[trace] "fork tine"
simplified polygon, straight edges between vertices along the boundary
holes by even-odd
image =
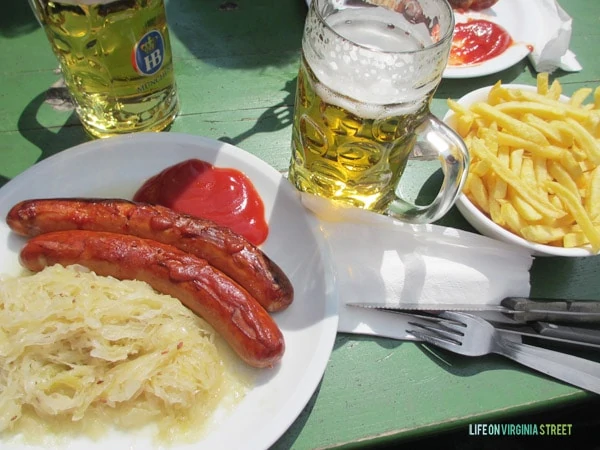
[[[464,320],[463,316],[458,315],[451,317],[446,317],[445,312],[438,315],[433,316],[429,316],[421,314],[415,314],[411,313],[407,314],[411,317],[417,318],[421,323],[425,322],[434,325],[438,325],[450,330],[454,330],[462,334],[467,326],[461,321]]]
[[[460,348],[454,341],[450,341],[427,333],[423,333],[419,331],[413,330],[406,330],[411,334],[418,339],[446,350],[455,352],[457,351],[457,347]]]
[[[464,334],[460,333],[460,334],[454,331],[445,329],[444,328],[416,322],[410,322],[409,320],[408,324],[436,334],[437,336],[442,338],[457,345],[461,344],[460,338],[462,338]],[[408,330],[408,332],[412,332]]]

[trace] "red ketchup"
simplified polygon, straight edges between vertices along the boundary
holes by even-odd
[[[492,22],[481,19],[472,19],[465,22],[457,23],[454,30],[454,34],[449,61],[449,66],[457,66],[481,63],[501,54],[513,44],[512,38],[504,28]]]
[[[266,240],[268,233],[268,226],[266,222],[263,202],[251,181],[240,171],[229,168],[218,168],[209,163],[196,159],[191,159],[167,168],[144,183],[134,196],[134,201],[163,205],[181,213],[211,220],[221,226],[228,227],[243,236],[255,245],[259,245]]]

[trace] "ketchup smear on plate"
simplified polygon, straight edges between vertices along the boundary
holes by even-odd
[[[471,19],[465,22],[455,24],[454,35],[449,60],[449,66],[457,66],[481,63],[501,54],[514,43],[507,30],[492,22],[481,19]]]
[[[268,233],[268,226],[266,222],[263,202],[251,181],[239,170],[228,168],[218,168],[209,163],[196,159],[190,159],[167,168],[145,182],[133,197],[134,201],[151,203],[168,207],[178,212],[210,220],[221,226],[227,227],[240,234],[255,245],[259,245],[266,240]]]

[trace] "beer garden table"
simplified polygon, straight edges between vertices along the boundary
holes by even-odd
[[[369,337],[339,334],[322,380],[306,408],[273,448],[359,447],[372,444],[397,443],[450,430],[466,430],[468,424],[511,419],[521,413],[547,410],[564,405],[584,404],[595,397],[495,356],[474,359],[447,354],[442,365],[419,344]],[[170,130],[228,141],[258,156],[283,173],[287,170],[290,152],[291,117],[304,18],[307,8],[303,0],[170,0],[166,4],[182,111]],[[48,89],[58,81],[57,62],[26,1],[13,1],[0,17],[0,53],[2,57],[0,96],[0,186],[41,159],[88,140],[72,110],[61,110],[59,101],[46,102]],[[532,296],[600,299],[600,256],[584,259],[536,258],[531,271]],[[556,73],[568,95],[579,87],[600,85],[600,2],[585,0],[561,0],[561,5],[574,18],[571,46],[584,68],[578,73]],[[440,117],[447,111],[446,98],[457,98],[472,90],[498,81],[535,84],[535,74],[527,59],[500,73],[468,80],[444,80],[435,95],[431,110]],[[455,209],[438,223],[470,230],[470,227]]]

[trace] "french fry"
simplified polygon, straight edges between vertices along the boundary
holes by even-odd
[[[594,90],[594,109],[598,110],[599,108],[600,110],[600,86]]]
[[[581,247],[589,243],[589,241],[583,232],[570,232],[565,234],[563,238],[563,246],[566,248],[570,248]]]
[[[564,238],[566,234],[565,230],[561,228],[548,226],[544,225],[527,225],[520,230],[522,236],[526,239],[535,242],[546,244],[557,241]]]
[[[466,107],[450,99],[448,105],[455,114],[453,126],[457,126],[471,154],[471,165],[464,191],[470,200],[497,224],[530,241],[568,248],[590,246],[594,252],[600,253],[600,86],[594,90],[587,87],[577,89],[568,101],[561,100],[562,87],[558,79],[550,83],[548,73],[542,73],[537,76],[536,91],[506,87],[500,81],[490,89],[486,102],[478,102]]]
[[[501,226],[505,226],[506,225],[501,212],[501,204],[499,200],[494,198],[490,198],[489,202],[490,216],[493,221],[497,223]]]
[[[486,128],[480,128],[478,131],[478,136],[484,140],[486,146],[493,154],[497,154],[498,150],[498,138],[497,133],[498,135],[497,123],[493,122]]]
[[[549,180],[549,176],[547,168],[547,162],[546,158],[537,156],[533,156],[532,161],[533,159],[535,178],[536,176],[536,181],[538,185],[542,185],[544,182]]]
[[[560,160],[559,160],[562,165],[574,180],[578,180],[581,175],[582,175],[583,171],[572,152],[564,152],[561,156]]]
[[[596,138],[600,138],[600,110],[594,109],[595,105],[589,104],[592,108],[590,115],[587,121],[583,123],[586,129]]]
[[[467,182],[469,185],[469,191],[479,208],[485,212],[489,214],[489,200],[485,186],[482,181],[480,177],[471,172],[468,175]]]
[[[482,177],[490,170],[491,166],[490,161],[480,160],[472,164],[470,168],[470,172],[476,175],[481,178]]]
[[[547,145],[548,141],[542,133],[533,127],[520,121],[505,113],[483,102],[477,102],[471,106],[471,110],[478,114],[494,121],[504,128],[512,131],[523,139],[530,141],[539,145]]]
[[[562,87],[559,82],[558,80],[554,80],[550,86],[545,96],[548,98],[555,100],[558,100],[562,94]]]
[[[558,209],[544,198],[535,187],[528,186],[520,179],[519,175],[504,167],[496,157],[487,151],[481,143],[481,140],[473,140],[472,152],[482,159],[489,159],[494,169],[500,178],[504,180],[510,186],[519,192],[523,198],[533,206],[538,211],[547,216],[555,218],[560,218],[566,213]]]
[[[515,175],[520,175],[522,167],[523,161],[524,149],[518,149],[510,152],[510,159],[509,163],[510,165],[510,169]]]
[[[549,107],[563,110],[566,115],[580,121],[586,120],[590,116],[590,111],[569,104],[563,103],[559,100],[560,95],[557,97],[549,93],[548,95],[540,95],[535,92],[519,90],[517,90],[510,96],[512,100],[536,102]]]
[[[600,216],[600,166],[597,166],[591,173],[589,182],[586,189],[585,204],[585,208],[589,215],[593,218]]]
[[[581,197],[579,192],[579,188],[575,182],[564,167],[558,163],[554,161],[550,161],[548,164],[548,171],[551,176],[558,182],[573,193],[580,203],[581,201]]]
[[[557,194],[565,206],[574,217],[577,222],[588,239],[595,253],[600,249],[600,231],[594,224],[577,197],[568,189],[556,182],[547,182],[546,186]]]
[[[572,146],[574,142],[574,138],[571,127],[563,121],[550,121],[549,125],[561,135],[561,142],[563,147],[568,148]]]
[[[523,181],[528,184],[535,186],[536,184],[536,179],[534,170],[533,161],[530,157],[527,156],[522,159],[520,176]]]
[[[566,121],[571,127],[573,131],[573,135],[577,144],[586,151],[589,159],[596,164],[600,164],[600,145],[596,139],[578,122],[571,118],[567,118]]]
[[[507,202],[502,202],[500,211],[501,213],[502,219],[508,228],[514,232],[519,234],[522,229],[527,226],[527,222],[521,218],[518,212],[511,203]]]
[[[530,113],[526,113],[522,116],[522,120],[526,123],[534,127],[544,134],[550,141],[556,144],[561,145],[571,145],[573,140],[571,136],[570,142],[565,142],[564,134],[543,119],[529,112]]]
[[[506,182],[500,178],[496,177],[493,183],[490,195],[495,200],[503,199],[507,196],[508,186]]]
[[[592,93],[592,89],[590,88],[581,88],[579,89],[573,93],[569,101],[569,104],[573,106],[582,106],[583,103],[588,96]]]
[[[528,222],[535,222],[543,220],[543,215],[537,211],[528,203],[524,200],[518,195],[514,195],[511,200],[512,204],[521,217]]]
[[[457,131],[463,138],[467,136],[473,124],[475,117],[467,108],[465,108],[457,102],[453,100],[449,99],[448,102],[449,107],[457,114]]]
[[[508,101],[496,106],[496,109],[510,115],[514,115],[531,114],[543,119],[550,120],[560,120],[565,118],[567,114],[565,110],[555,106],[547,105],[532,101]]]
[[[534,154],[551,159],[560,159],[564,151],[562,148],[551,145],[542,146],[530,141],[503,131],[497,133],[498,139],[498,145],[506,145],[515,148],[522,148]]]
[[[505,102],[509,99],[509,95],[507,89],[503,87],[501,81],[498,81],[490,90],[488,94],[487,103],[494,106],[501,103]]]
[[[537,93],[541,95],[545,95],[548,93],[549,87],[549,73],[545,72],[541,72],[543,73],[539,73],[536,79]]]

